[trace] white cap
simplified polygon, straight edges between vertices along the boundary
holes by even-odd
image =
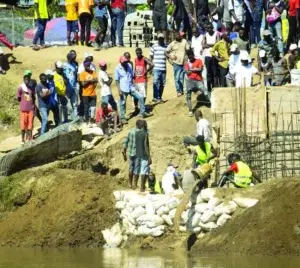
[[[260,50],[259,53],[259,57],[262,58],[266,56],[266,51],[264,50]]]
[[[45,74],[48,75],[54,75],[54,71],[49,69],[45,71]]]
[[[296,50],[298,48],[297,44],[291,44],[289,48],[290,51]]]
[[[0,47],[0,54],[4,54],[2,47]]]
[[[238,49],[238,45],[236,44],[232,44],[230,48],[231,53],[232,52],[234,52]]]
[[[240,59],[243,60],[247,60],[250,61],[248,60],[252,61],[251,60],[249,56],[249,53],[246,51],[242,51],[242,53],[240,55]]]
[[[219,19],[218,14],[215,14],[212,18],[217,21]]]
[[[84,55],[84,59],[86,59],[88,57],[92,57],[95,55],[93,53],[89,52],[85,52]]]
[[[59,68],[63,68],[63,63],[61,61],[57,61],[55,64],[56,67]]]

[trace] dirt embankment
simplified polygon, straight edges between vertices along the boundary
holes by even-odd
[[[259,199],[259,203],[255,206],[246,210],[241,214],[236,215],[224,226],[201,238],[193,248],[193,254],[206,253],[229,253],[248,254],[271,255],[300,255],[300,218],[299,214],[300,200],[300,194],[299,189],[300,183],[300,179],[284,179],[271,181],[255,187],[251,191],[251,195]]]

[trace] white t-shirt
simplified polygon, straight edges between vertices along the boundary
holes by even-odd
[[[164,175],[162,179],[162,188],[165,194],[167,195],[171,194],[176,190],[173,188],[173,184],[175,184],[174,173],[176,171],[174,167],[172,166],[171,166],[167,168],[167,172]]]
[[[196,59],[202,59],[201,53],[202,51],[202,47],[203,35],[199,35],[198,37],[193,36],[192,38],[192,42],[191,47],[193,48],[194,54]]]
[[[234,10],[234,12],[237,18],[241,23],[242,25],[244,22],[244,10],[243,5],[244,1],[242,0],[228,0],[228,9],[229,11]],[[237,22],[236,21],[233,16],[231,18],[233,23]]]
[[[105,83],[109,81],[109,77],[107,73],[104,71],[100,69],[99,72],[98,76],[99,82],[101,89],[101,97],[110,95],[112,94],[110,86]]]
[[[202,118],[197,122],[196,131],[196,136],[200,135],[204,136],[204,140],[207,142],[210,142],[211,140],[210,124],[209,123],[207,119]]]
[[[83,63],[79,65],[78,70],[78,74],[82,73],[85,69]],[[90,69],[96,72],[96,66],[92,63],[91,62]]]
[[[253,75],[258,73],[258,69],[251,64],[246,65],[248,66],[239,65],[236,67],[234,71],[235,77],[236,88],[241,88],[245,86],[246,87],[250,87],[252,83],[252,79]],[[245,85],[244,83],[245,81]]]
[[[229,71],[227,75],[225,76],[230,79],[234,79],[234,73],[238,65],[239,67],[241,64],[240,58],[240,54],[232,54],[229,59]]]

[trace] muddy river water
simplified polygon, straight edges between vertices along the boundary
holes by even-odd
[[[295,268],[300,267],[300,257],[269,257],[247,256],[232,255],[226,256],[195,256],[189,256],[186,252],[180,251],[171,251],[167,250],[163,251],[130,251],[118,249],[62,249],[58,250],[24,249],[12,249],[0,248],[0,268],[68,268],[136,268]]]

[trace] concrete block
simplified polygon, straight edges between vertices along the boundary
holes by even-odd
[[[131,42],[131,37],[125,36],[124,35],[123,41],[128,43]]]

